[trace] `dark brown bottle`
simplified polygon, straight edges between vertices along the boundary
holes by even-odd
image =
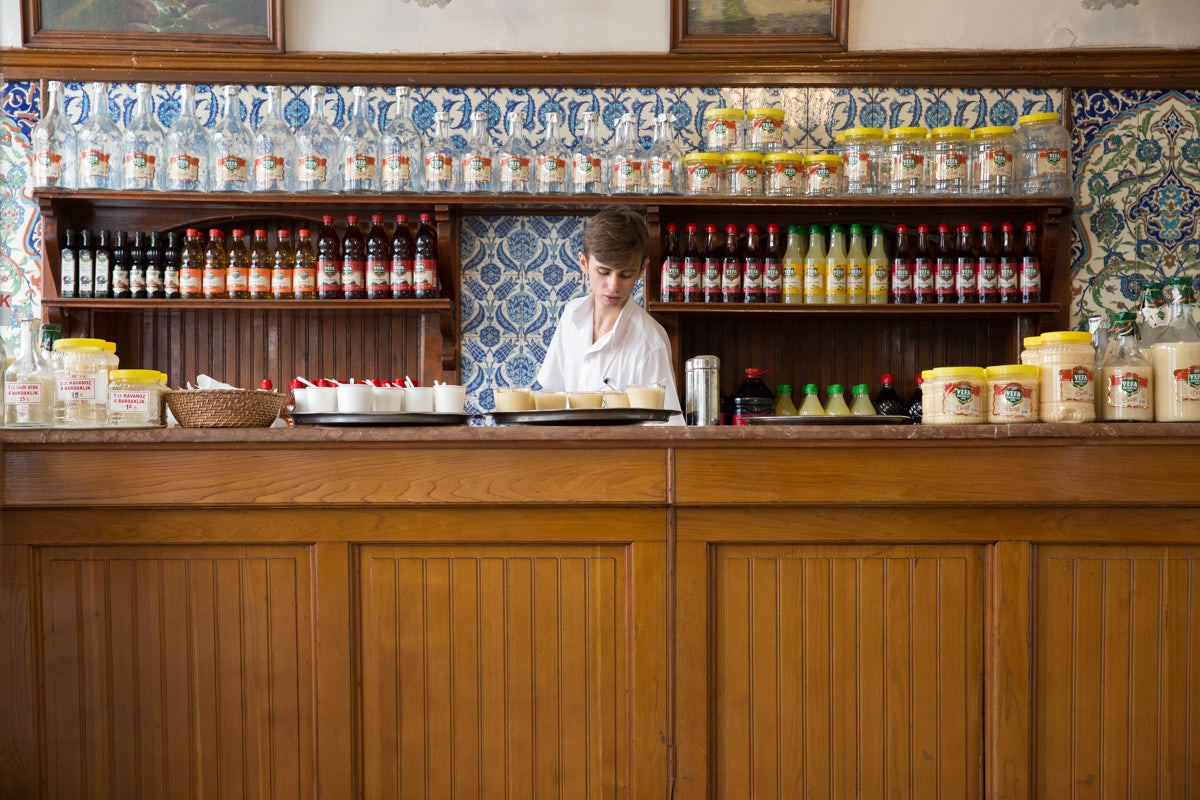
[[[414,241],[414,278],[413,289],[415,299],[432,299],[439,297],[437,232],[433,227],[431,214],[421,214],[419,227]]]
[[[149,237],[146,253],[146,282],[148,299],[165,299],[164,268],[164,255],[161,234],[156,231],[151,231]]]
[[[937,304],[953,304],[957,302],[955,287],[956,254],[950,226],[946,224],[939,224],[937,230],[937,235],[933,246],[934,262],[934,290]]]
[[[899,223],[896,227],[896,244],[891,266],[890,285],[890,301],[895,304],[908,304],[914,302],[914,268],[912,248],[909,237],[907,226]]]
[[[779,226],[775,224],[768,224],[766,233],[763,263],[763,301],[767,303],[776,303],[781,304],[783,300],[783,265],[784,245]]]
[[[721,270],[721,289],[722,303],[737,303],[742,301],[742,253],[739,242],[739,230],[736,225],[728,224],[725,229],[725,241],[722,249]]]
[[[169,231],[167,235],[167,243],[163,253],[163,299],[177,299],[181,297],[181,245],[178,231]]]
[[[357,215],[349,215],[347,219],[347,228],[342,241],[342,296],[346,299],[362,299],[366,297],[365,273],[366,249],[366,242],[359,225],[359,221]]]
[[[127,254],[122,258],[125,262],[123,294],[118,295],[116,258],[109,239],[108,231],[102,230],[97,233],[98,241],[94,248],[89,246],[88,233],[85,229],[80,249],[81,265],[86,258],[85,251],[89,250],[93,269],[93,287],[95,297],[119,297],[128,298],[128,271]],[[125,232],[115,232],[112,246],[125,250]]]
[[[759,239],[759,231],[758,226],[752,223],[746,226],[746,237],[742,252],[742,277],[743,303],[762,303],[764,298],[764,274],[762,254],[762,249]]]
[[[317,247],[317,275],[319,299],[342,299],[341,272],[342,268],[341,247],[341,240],[334,226],[334,216],[324,214],[321,227],[318,232]]]
[[[723,256],[723,249],[717,226],[709,223],[705,228],[706,238],[703,260],[703,269],[701,277],[701,286],[703,301],[707,303],[721,303],[721,267]]]
[[[1037,239],[1037,225],[1032,222],[1027,222],[1024,226],[1024,241],[1019,282],[1020,294],[1022,303],[1037,303],[1041,302],[1042,289],[1041,284],[1040,250]]]
[[[927,225],[921,224],[917,226],[917,234],[913,262],[913,275],[914,303],[919,304],[931,304],[936,303],[934,279],[934,259]]]
[[[894,376],[889,373],[881,376],[881,387],[876,397],[875,404],[877,414],[887,416],[900,416],[906,414],[906,406],[894,388]]]
[[[703,302],[703,297],[701,280],[703,272],[703,259],[700,248],[697,224],[689,223],[686,227],[686,234],[682,264],[682,301],[686,303]]]
[[[413,299],[413,276],[415,245],[407,215],[399,213],[396,217],[396,225],[391,242],[391,259],[390,278],[391,298],[396,299]]]
[[[998,262],[998,280],[999,300],[1000,304],[1012,304],[1019,303],[1021,298],[1019,285],[1021,266],[1020,254],[1012,223],[1004,222],[1001,226],[1000,252]]]
[[[956,245],[955,289],[957,302],[961,304],[969,303],[974,304],[979,302],[977,281],[978,253],[972,242],[971,227],[967,224],[959,224]]]
[[[129,252],[130,270],[129,277],[130,291],[132,299],[146,299],[148,295],[147,282],[146,237],[144,232],[138,230],[134,235],[133,245]]]
[[[660,287],[659,298],[662,303],[682,302],[682,263],[677,224],[669,223],[665,226],[660,277]]]
[[[979,229],[980,233],[977,267],[977,284],[978,302],[986,304],[997,303],[999,298],[998,283],[998,266],[996,245],[991,224],[986,222],[981,224]]]
[[[371,218],[371,227],[366,238],[366,294],[368,299],[387,299],[391,297],[390,273],[391,263],[391,246],[389,237],[383,225],[383,215],[374,213]]]

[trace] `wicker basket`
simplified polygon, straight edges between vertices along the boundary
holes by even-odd
[[[226,389],[199,389],[195,390],[172,390],[164,393],[166,403],[182,427],[199,428],[265,427],[271,425],[283,408],[287,398],[286,394],[256,390]]]

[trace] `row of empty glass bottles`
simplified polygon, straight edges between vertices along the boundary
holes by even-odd
[[[77,131],[64,113],[62,83],[51,81],[45,113],[33,133],[35,187],[123,190],[398,193],[437,192],[626,194],[631,193],[672,194],[680,192],[682,163],[671,116],[662,113],[654,119],[652,145],[644,149],[633,114],[623,114],[610,147],[600,143],[594,111],[582,111],[582,130],[574,146],[568,149],[557,113],[547,114],[544,133],[535,141],[528,135],[524,110],[510,112],[505,133],[498,142],[493,137],[487,112],[473,111],[464,147],[454,143],[445,111],[434,113],[433,129],[423,137],[412,122],[409,87],[395,88],[398,112],[381,131],[370,118],[366,87],[355,87],[347,124],[339,131],[326,121],[321,87],[310,87],[310,118],[294,132],[284,119],[280,86],[268,87],[267,111],[255,131],[240,118],[236,86],[224,86],[221,115],[210,131],[205,129],[195,113],[194,87],[182,85],[181,116],[165,131],[154,115],[150,84],[138,83],[135,109],[126,128],[118,129],[107,112],[107,84],[94,82],[90,87],[93,112]]]

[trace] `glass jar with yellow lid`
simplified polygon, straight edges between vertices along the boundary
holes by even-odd
[[[767,153],[763,158],[765,177],[765,195],[775,197],[793,197],[802,196],[805,192],[804,157],[800,154],[788,152]]]
[[[99,339],[87,338],[67,338],[56,340],[52,366],[54,377],[54,412],[53,423],[55,427],[96,427],[105,425],[107,420],[108,374],[118,363],[114,344]]]
[[[165,425],[165,413],[162,393],[166,390],[167,375],[155,370],[133,369],[118,369],[110,372],[107,408],[108,425],[115,427],[141,427]]]
[[[706,149],[710,152],[717,152],[736,151],[741,145],[741,129],[745,119],[745,112],[741,109],[721,107],[707,109],[704,116]]]
[[[722,153],[699,152],[690,152],[683,157],[684,175],[684,191],[686,195],[703,196],[715,196],[721,193],[720,173],[724,164],[724,157]]]
[[[748,114],[748,128],[749,148],[761,152],[767,153],[781,150],[784,146],[785,116],[783,109],[775,108],[750,108]]]
[[[1020,116],[1016,137],[1016,144],[1019,188],[1021,195],[1063,197],[1070,196],[1072,192],[1071,145],[1070,134],[1061,123],[1059,114],[1055,112],[1042,112]]]
[[[931,130],[932,156],[930,190],[933,195],[966,195],[969,184],[969,159],[968,148],[971,132],[969,128],[958,126],[942,126]]]
[[[928,130],[924,127],[912,126],[889,129],[887,151],[890,165],[888,193],[894,195],[919,195],[925,192],[926,165],[928,156]]]
[[[1014,129],[1010,126],[987,126],[974,129],[972,135],[970,165],[970,193],[979,196],[1010,196],[1014,193],[1015,181],[1014,140],[1013,135]]]
[[[865,127],[855,127],[841,132],[836,136],[843,164],[843,181],[845,195],[870,195],[876,193],[879,174],[879,166],[884,154],[884,133],[881,128]]]
[[[842,160],[839,155],[832,153],[817,153],[806,156],[804,160],[804,166],[806,178],[806,196],[836,196],[842,194]]]
[[[725,194],[729,196],[761,196],[763,192],[763,155],[756,152],[742,151],[725,153],[721,176],[721,183]]]

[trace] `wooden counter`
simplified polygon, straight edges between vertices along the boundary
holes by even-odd
[[[1185,797],[1200,784],[1200,425],[715,428],[459,428],[82,431],[0,430],[0,798],[277,796],[303,798],[621,797],[625,798],[870,797],[1021,798],[1074,796]]]

